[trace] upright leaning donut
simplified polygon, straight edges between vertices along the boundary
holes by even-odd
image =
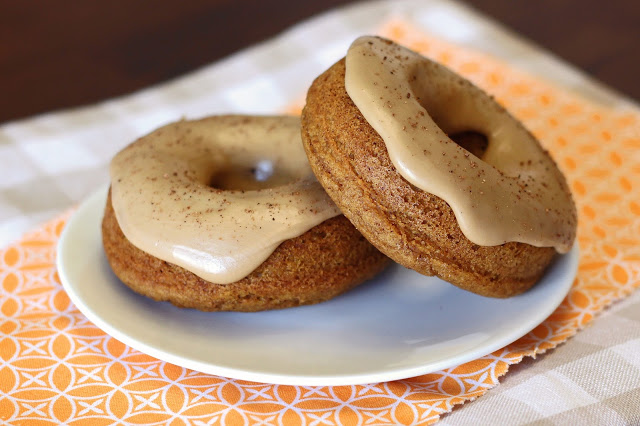
[[[375,37],[361,37],[353,43],[346,57],[317,78],[309,89],[303,115],[303,142],[313,170],[324,188],[344,213],[372,244],[396,261],[425,275],[436,275],[460,287],[485,296],[506,297],[525,291],[537,281],[557,252],[566,253],[573,244],[576,230],[576,211],[564,177],[534,137],[487,94],[446,68],[390,41]],[[453,140],[469,133],[479,135],[486,146],[466,149]]]
[[[315,303],[329,299],[372,277],[387,264],[387,258],[366,241],[340,212],[313,177],[300,142],[300,120],[294,117],[217,116],[195,121],[182,121],[165,126],[138,140],[117,154],[111,164],[111,188],[102,227],[105,252],[115,274],[127,285],[137,292],[157,300],[169,301],[175,305],[208,311],[221,310],[257,311]]]

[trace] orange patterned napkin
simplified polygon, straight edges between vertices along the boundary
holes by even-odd
[[[381,33],[446,64],[489,91],[541,139],[566,174],[578,204],[581,259],[577,278],[569,295],[555,312],[540,326],[514,343],[483,358],[449,369],[400,381],[359,386],[303,387],[252,383],[204,374],[157,360],[129,348],[96,328],[72,305],[60,285],[54,264],[56,243],[69,213],[28,234],[20,241],[0,251],[1,314],[0,321],[0,419],[13,424],[109,423],[206,424],[424,424],[433,422],[456,405],[476,398],[498,383],[498,378],[526,356],[535,356],[568,339],[609,304],[625,296],[640,285],[640,202],[637,197],[640,173],[640,112],[635,110],[614,110],[599,106],[518,71],[494,59],[429,37],[400,23],[390,23]]]

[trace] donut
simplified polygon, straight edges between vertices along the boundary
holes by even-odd
[[[445,67],[391,41],[377,37],[364,36],[351,45],[346,56],[316,78],[309,89],[302,115],[302,138],[311,166],[319,181],[343,213],[370,242],[393,260],[424,275],[437,276],[463,289],[488,297],[508,297],[524,292],[538,281],[557,253],[566,253],[574,242],[577,222],[576,209],[564,177],[549,155],[531,133],[491,97],[468,81]]]
[[[107,260],[116,276],[126,285],[138,293],[158,301],[168,301],[177,306],[205,311],[255,311],[284,308],[317,303],[333,298],[372,277],[387,265],[388,259],[370,244],[340,212],[316,180],[308,164],[300,139],[300,121],[298,117],[267,117],[227,115],[169,124],[139,139],[118,153],[110,164],[111,185],[102,224],[103,244]]]

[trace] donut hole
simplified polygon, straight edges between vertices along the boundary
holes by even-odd
[[[217,189],[226,190],[257,190],[276,187],[288,184],[296,180],[296,176],[289,174],[286,170],[275,168],[272,162],[268,160],[262,160],[252,165],[231,165],[230,167],[218,170],[212,177],[209,182],[209,186]]]
[[[471,131],[465,131],[453,133],[448,135],[451,140],[452,140],[461,147],[475,156],[482,159],[488,147],[489,143],[487,136],[481,132]]]
[[[491,135],[491,127],[486,124],[491,121],[491,110],[486,103],[486,96],[467,81],[451,75],[449,71],[439,66],[433,66],[428,64],[411,69],[409,74],[414,76],[408,80],[409,93],[407,98],[414,98],[418,108],[425,108],[418,114],[424,118],[426,112],[427,117],[445,134],[459,146],[482,160],[492,140],[486,135]],[[443,80],[442,73],[450,76]],[[437,85],[434,81],[441,81]]]

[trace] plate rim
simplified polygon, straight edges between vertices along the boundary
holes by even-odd
[[[134,349],[158,359],[185,368],[209,374],[247,381],[282,385],[323,386],[357,385],[406,379],[457,366],[487,355],[512,343],[528,333],[547,319],[563,301],[571,289],[576,276],[579,258],[579,250],[577,241],[569,253],[565,254],[569,277],[562,287],[564,290],[555,292],[553,301],[544,305],[545,309],[539,311],[535,318],[517,327],[510,333],[492,343],[454,357],[434,362],[407,367],[402,367],[376,372],[348,374],[343,373],[328,375],[270,373],[258,369],[240,368],[208,363],[174,354],[166,349],[156,347],[127,334],[126,331],[114,326],[91,309],[77,292],[67,273],[64,263],[66,258],[65,252],[71,244],[70,236],[84,214],[106,197],[108,185],[104,185],[86,198],[68,219],[60,235],[56,248],[56,267],[60,281],[65,291],[78,310],[90,320],[94,325],[107,334]]]

